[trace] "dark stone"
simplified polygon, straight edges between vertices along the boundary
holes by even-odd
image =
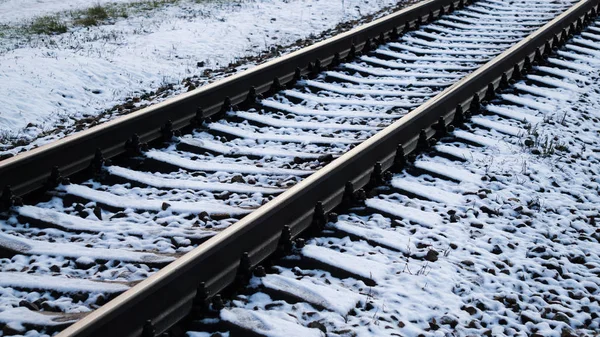
[[[531,317],[526,314],[524,314],[522,313],[520,317],[521,322],[524,324],[528,322],[536,323],[535,322],[535,320]]]
[[[9,336],[18,335],[22,335],[24,329],[22,330],[17,330],[17,329],[12,327],[8,324],[5,324],[3,328],[2,327],[3,336]]]
[[[95,304],[100,306],[105,304],[106,303],[106,299],[103,295],[99,295],[96,299],[96,300]]]
[[[465,260],[461,261],[462,264],[470,267],[474,265],[474,262],[473,262],[469,260]]]
[[[327,329],[325,325],[320,322],[316,321],[312,321],[314,322],[310,322],[307,326],[310,328],[315,328],[320,330],[324,333],[327,333]]]
[[[225,191],[221,192],[223,193],[216,194],[214,195],[215,199],[220,200],[227,200],[231,194],[231,192]]]
[[[41,303],[41,307],[43,310],[52,312],[57,311],[55,307],[51,304],[46,301],[45,301]]]
[[[468,307],[464,307],[461,309],[467,312],[471,315],[475,315],[477,313],[477,309],[476,308],[471,306],[466,306]]]
[[[32,311],[39,311],[39,307],[34,303],[29,302],[25,300],[21,300],[19,303],[19,304],[20,307],[24,307]]]
[[[538,253],[542,253],[546,251],[546,248],[543,246],[536,246],[533,250],[532,248],[532,252]]]
[[[573,333],[571,329],[566,327],[562,329],[561,333],[561,337],[577,337],[577,335]]]
[[[438,260],[438,257],[439,253],[433,249],[429,249],[425,257],[425,260],[432,262],[434,262]]]
[[[585,264],[586,262],[585,257],[582,255],[578,255],[580,256],[574,256],[576,257],[569,258],[570,262],[577,264]]]
[[[441,327],[437,324],[437,320],[436,322],[435,318],[432,318],[430,322],[429,323],[429,328],[434,331],[439,329]]]
[[[329,162],[333,160],[333,155],[331,154],[326,154],[318,157],[318,161],[321,162]]]
[[[458,320],[455,319],[455,318],[448,316],[444,316],[440,319],[440,323],[444,325],[449,325],[453,330],[458,324]]]
[[[72,295],[72,298],[74,303],[81,302],[83,303],[84,302],[89,298],[89,294],[87,293],[76,293]]]
[[[265,309],[268,310],[269,310],[280,307],[284,304],[280,303],[277,303],[278,302],[274,303],[269,303],[265,305]]]
[[[123,212],[119,212],[115,213],[112,217],[111,215],[110,219],[115,219],[127,217],[127,214]]]
[[[571,324],[570,323],[569,317],[568,317],[563,313],[559,312],[554,315],[552,319],[556,321],[559,321],[567,324]]]

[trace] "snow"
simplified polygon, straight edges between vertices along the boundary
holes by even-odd
[[[579,63],[575,63],[561,60],[556,58],[548,58],[546,61],[551,64],[557,65],[564,68],[568,68],[584,72],[591,72],[594,68],[588,65],[583,64]]]
[[[493,51],[486,52],[474,50],[465,50],[443,49],[421,48],[409,46],[397,43],[390,43],[389,46],[395,48],[412,52],[416,54],[429,54],[452,55],[458,55],[481,56],[493,56],[497,54],[497,52]],[[464,62],[474,61],[478,59],[471,59],[465,58]],[[469,26],[465,29],[470,29],[471,26]],[[442,23],[443,20],[440,20],[439,23]]]
[[[389,201],[377,199],[368,199],[364,202],[367,206],[379,211],[409,220],[430,228],[442,224],[442,218],[438,215],[423,211],[414,207],[408,207],[396,204]]]
[[[428,97],[432,94],[428,93],[418,93],[406,91],[386,90],[353,89],[341,87],[338,85],[333,85],[328,83],[324,83],[311,80],[306,80],[304,83],[309,86],[312,87],[342,94],[346,94],[378,96],[392,96],[415,97]]]
[[[445,162],[416,162],[415,167],[435,173],[458,181],[469,182],[476,184],[480,184],[481,180],[481,177],[465,169],[453,167],[449,167]]]
[[[367,73],[371,75],[381,76],[404,77],[427,78],[445,78],[458,79],[464,76],[460,73],[434,72],[427,71],[425,72],[412,72],[392,70],[385,68],[380,68],[368,67],[357,65],[352,63],[348,63],[341,66],[348,69],[355,70],[361,73]],[[407,41],[412,41],[409,39],[404,39]]]
[[[329,265],[336,268],[341,268],[354,274],[377,282],[382,282],[389,274],[389,267],[377,261],[373,261],[342,253],[325,247],[311,245],[303,248],[302,251],[302,255]]]
[[[303,129],[320,129],[343,130],[376,130],[381,128],[358,125],[339,124],[311,122],[302,122],[280,118],[269,117],[253,112],[248,112],[236,111],[238,112],[233,112],[229,115],[240,117],[252,121],[271,126],[279,127],[283,128],[288,127]],[[309,95],[293,92],[292,94],[288,91],[285,93],[292,97],[305,98]],[[318,102],[323,101],[330,101],[325,103],[335,104],[339,102],[332,103],[331,101],[336,101],[331,99],[327,100],[320,100],[316,96],[314,100]],[[356,102],[350,102],[346,104],[356,104]],[[370,104],[370,102],[363,102],[366,104]]]
[[[205,72],[224,67],[238,59],[269,51],[276,46],[288,46],[300,39],[310,38],[334,27],[339,23],[354,20],[397,4],[394,0],[363,1],[355,0],[319,0],[285,1],[281,0],[205,1],[183,0],[151,11],[132,11],[127,18],[118,18],[111,23],[88,27],[70,27],[67,33],[53,36],[20,34],[0,34],[0,82],[7,85],[0,85],[0,135],[23,140],[36,146],[73,132],[76,121],[94,117],[132,98],[172,84],[176,86],[170,95],[188,90],[181,83],[182,79],[197,76],[202,84],[217,79],[205,76]],[[133,1],[96,1],[70,0],[59,2],[47,0],[7,0],[0,3],[0,23],[17,28],[38,16],[56,14],[68,20],[70,11],[111,3],[129,4]],[[136,107],[166,99],[161,96],[135,103]],[[101,118],[106,120],[117,117],[119,112],[110,113]],[[15,153],[7,143],[0,150]],[[248,63],[237,70],[241,70],[254,66]]]
[[[374,51],[378,54],[384,55],[402,60],[411,61],[423,61],[446,62],[476,62],[480,60],[475,58],[469,58],[453,57],[444,56],[452,52],[451,50],[436,50],[436,54],[440,54],[445,55],[443,56],[430,56],[429,49],[417,48],[409,46],[396,45],[400,48],[404,49],[411,52],[416,53],[416,55],[411,53],[412,54],[403,53],[395,51],[382,49]],[[429,28],[436,27],[432,25],[427,27]]]
[[[534,98],[522,97],[518,97],[513,94],[504,94],[500,96],[504,99],[504,100],[521,105],[527,107],[538,110],[545,113],[550,113],[556,110],[555,106],[549,104],[541,103]]]
[[[16,308],[9,310],[0,311],[0,322],[5,323],[15,323],[19,325],[23,324],[31,324],[39,326],[51,326],[64,325],[75,321],[79,318],[75,317],[69,319],[65,319],[65,315],[50,313],[45,313],[32,311],[23,307],[19,308]]]
[[[53,243],[35,240],[2,233],[0,233],[0,247],[7,249],[16,253],[34,255],[44,255],[83,258],[87,259],[86,263],[97,259],[104,260],[114,260],[148,263],[167,263],[176,259],[171,256],[159,255],[151,253],[138,252],[121,249],[114,249],[90,248],[80,245],[72,243]]]
[[[481,126],[491,129],[496,130],[503,133],[514,136],[519,136],[524,135],[524,130],[519,128],[508,125],[502,124],[488,119],[477,117],[472,117],[472,122]]]
[[[482,43],[481,39],[474,39],[474,42],[480,42],[478,43],[462,43],[454,42],[453,45],[454,48],[466,48],[471,49],[475,48],[490,49],[505,49],[509,47],[513,43],[499,43],[495,41],[491,41],[491,44],[486,44]],[[438,42],[432,42],[425,40],[414,38],[407,38],[406,41],[408,41],[425,46],[434,47],[439,47],[441,44]],[[427,32],[422,32],[419,34],[415,34],[422,36],[435,39],[435,35],[426,33]]]
[[[233,322],[238,325],[257,332],[266,337],[322,337],[323,333],[317,329],[306,328],[292,321],[290,317],[284,314],[280,315],[274,314],[268,314],[237,308],[229,310],[222,310],[220,314],[222,320]]]
[[[573,84],[565,82],[559,79],[552,77],[536,75],[532,74],[528,74],[526,77],[544,84],[559,88],[562,88],[573,91],[580,91],[579,87]]]
[[[450,160],[435,151],[420,154],[408,168],[392,177],[391,185],[420,195],[417,199],[385,186],[372,190],[365,207],[358,206],[344,210],[316,237],[305,242],[303,248],[296,248],[264,277],[251,280],[254,295],[236,295],[223,311],[246,310],[265,315],[288,315],[304,326],[321,326],[330,334],[343,331],[353,336],[504,336],[542,336],[555,337],[594,336],[600,328],[598,292],[600,288],[600,238],[598,234],[600,181],[598,177],[600,165],[600,78],[596,69],[588,69],[596,62],[573,59],[566,64],[549,63],[554,68],[575,70],[574,76],[539,87],[529,77],[492,101],[489,106],[507,107],[520,112],[510,115],[503,110],[482,108],[482,113],[474,117],[477,123],[467,122],[463,129],[454,132],[433,149],[462,156],[462,160]],[[356,306],[348,316],[335,311],[314,309],[310,301],[289,303],[273,295],[273,300],[254,286],[260,280],[275,276],[340,287],[366,296],[366,305]],[[336,275],[336,271],[303,261],[305,257],[319,259],[331,266],[344,269],[356,275],[372,263],[387,270],[379,274],[377,285],[367,286],[360,278]],[[426,226],[410,223],[423,214],[439,216],[437,225]],[[545,116],[533,130],[522,118],[524,113]],[[495,124],[494,129],[477,127],[484,119]],[[510,128],[516,136],[506,135],[496,129]],[[555,107],[552,112],[536,110],[548,106]],[[407,211],[394,215],[398,209]]]
[[[427,199],[445,203],[449,205],[456,205],[465,203],[465,198],[463,196],[437,188],[434,186],[425,186],[419,183],[404,179],[395,178],[391,181],[391,185],[394,187],[413,194],[427,198]]]
[[[528,113],[524,113],[522,109],[516,109],[510,106],[488,106],[487,109],[499,115],[504,116],[510,118],[522,120],[527,122],[533,125],[541,122],[544,119],[541,117],[534,116]]]
[[[582,53],[588,54],[594,56],[600,56],[600,51],[598,51],[588,48],[578,46],[571,44],[567,44],[566,46],[568,49]],[[569,76],[568,72],[559,70],[559,73],[562,73],[563,76],[567,77]]]
[[[309,100],[324,104],[349,105],[366,105],[377,106],[398,107],[409,108],[418,106],[418,104],[405,102],[397,100],[389,101],[378,100],[358,99],[336,99],[330,98],[320,97],[313,95],[301,93],[296,91],[289,90],[284,92],[286,95],[303,100]],[[327,128],[327,126],[323,126],[323,128]]]
[[[398,79],[391,77],[363,78],[365,77],[347,75],[336,71],[329,71],[324,73],[330,77],[341,80],[351,82],[363,84],[375,84],[394,85],[403,86],[416,85],[425,87],[450,85],[450,82],[436,81],[435,80],[429,81],[419,81],[415,79]]]
[[[384,112],[380,113],[373,113],[369,112],[357,111],[337,110],[333,111],[310,109],[300,106],[292,106],[288,105],[272,100],[265,100],[261,103],[267,107],[270,107],[282,111],[290,112],[298,115],[315,116],[321,116],[334,117],[338,116],[343,117],[350,115],[357,117],[368,118],[391,118],[394,116]]]
[[[246,130],[222,123],[211,123],[206,126],[212,130],[227,133],[239,137],[254,139],[265,141],[281,141],[286,142],[309,143],[319,143],[348,144],[357,143],[360,141],[338,137],[326,137],[307,134],[283,134],[262,132],[259,130],[255,131],[250,129]]]
[[[76,279],[54,276],[43,276],[24,273],[8,272],[0,272],[0,287],[11,287],[25,289],[36,289],[53,290],[63,292],[94,292],[117,293],[127,290],[129,286],[117,283],[101,282],[80,279]]]
[[[515,146],[510,144],[502,140],[498,139],[491,139],[475,134],[462,130],[457,130],[453,133],[456,137],[473,143],[492,148],[496,148],[503,149],[508,151]]]
[[[72,184],[60,187],[59,190],[63,190],[68,193],[89,200],[95,201],[101,204],[123,209],[133,209],[159,211],[166,207],[175,212],[193,213],[197,213],[201,211],[206,211],[210,214],[226,213],[228,214],[237,215],[250,213],[251,210],[219,204],[221,203],[203,201],[195,202],[163,201],[164,200],[141,200],[137,198],[126,197],[113,194],[108,192],[100,191],[85,186]]]
[[[263,174],[290,175],[296,175],[305,176],[311,174],[311,171],[262,167],[254,167],[247,165],[224,164],[198,161],[182,158],[176,155],[156,150],[151,150],[144,154],[149,158],[162,161],[185,168],[189,170],[208,171],[215,171]]]
[[[542,66],[535,68],[538,70],[548,74],[557,75],[557,76],[575,80],[582,81],[586,81],[587,77],[582,75],[576,74],[570,71],[551,67],[543,66]],[[600,53],[598,53],[598,56],[600,56]]]
[[[168,237],[179,236],[188,238],[201,239],[212,235],[210,233],[198,231],[190,229],[174,228],[173,227],[167,228],[157,225],[145,224],[141,225],[133,222],[119,221],[104,221],[84,219],[80,217],[49,209],[26,205],[15,209],[18,214],[27,218],[37,220],[50,225],[69,231],[76,231],[106,233],[117,233],[140,236],[155,237],[163,236]]]
[[[384,230],[374,227],[374,228],[366,226],[357,226],[354,224],[349,223],[345,221],[339,221],[334,223],[330,223],[329,226],[333,228],[359,237],[363,239],[372,241],[387,248],[393,249],[406,254],[410,254],[410,240],[398,233],[388,230]]]
[[[5,0],[0,5],[0,23],[4,24],[13,23],[17,23],[20,21],[26,20],[41,16],[48,15],[55,13],[70,11],[89,7],[89,1],[85,0],[53,1],[55,0]],[[125,3],[130,0],[95,0],[94,3],[100,5],[114,3]]]
[[[215,334],[206,332],[187,332],[186,335],[188,337],[215,337]],[[224,337],[228,337],[231,335],[227,332],[219,332],[219,335],[216,336]]]
[[[569,99],[570,95],[564,93],[559,89],[539,88],[541,87],[531,85],[527,85],[523,83],[517,83],[513,86],[518,89],[538,96],[546,94],[551,91],[553,97],[557,99],[564,100]],[[589,70],[591,72],[591,66]],[[567,63],[569,62],[564,62]]]
[[[208,139],[199,139],[188,137],[182,137],[180,140],[180,144],[184,144],[223,154],[236,155],[265,156],[270,156],[293,157],[317,159],[321,154],[310,153],[288,150],[282,150],[274,148],[270,149],[236,145],[232,146],[219,142]],[[267,189],[262,193],[269,193],[267,192],[273,189]],[[258,189],[257,192],[262,190]]]
[[[302,279],[298,280],[278,275],[268,275],[260,280],[263,285],[268,288],[292,294],[308,302],[345,315],[359,303],[365,301],[363,296],[351,292],[343,288],[330,285],[321,285]]]
[[[391,187],[371,191],[364,207],[356,208],[358,214],[343,214],[320,235],[295,248],[284,267],[274,266],[266,278],[254,277],[250,282],[260,293],[245,296],[243,291],[220,315],[231,324],[260,330],[267,335],[320,334],[325,327],[329,335],[386,336],[401,329],[404,335],[451,333],[447,321],[457,321],[459,334],[483,335],[476,323],[482,322],[501,335],[499,317],[509,316],[511,328],[534,329],[514,318],[523,313],[542,321],[537,331],[546,335],[557,335],[540,309],[548,305],[580,323],[590,319],[574,304],[542,299],[528,291],[524,278],[534,273],[565,297],[575,288],[577,297],[598,287],[593,276],[578,284],[580,272],[564,254],[547,260],[523,259],[528,243],[553,245],[551,252],[595,254],[598,245],[592,240],[562,247],[552,237],[555,227],[572,228],[573,239],[591,233],[586,223],[577,218],[597,216],[597,195],[545,193],[555,187],[535,178],[548,172],[522,143],[522,139],[469,124],[469,132],[479,147],[467,143],[447,144],[445,149],[463,159],[455,161],[437,157],[435,152],[417,158],[414,168],[393,177]],[[163,173],[137,172],[117,166],[113,171],[138,182],[121,184],[99,178],[68,187],[85,201],[62,199],[65,189],[61,187],[35,209],[21,208],[14,211],[56,224],[46,229],[15,214],[1,222],[7,245],[23,250],[36,246],[32,254],[18,254],[0,261],[1,271],[28,273],[48,277],[58,272],[63,276],[96,281],[136,282],[157,271],[142,262],[112,260],[106,263],[79,248],[90,248],[97,252],[152,252],[159,256],[175,257],[194,248],[193,233],[213,234],[238,221],[235,217],[217,219],[204,214],[215,205],[247,210],[264,205],[274,194],[251,192],[252,186],[283,189],[301,181],[303,177],[326,164],[320,160],[297,160],[288,154],[296,152],[311,154],[310,159],[322,153],[338,156],[409,111],[401,108],[388,111],[371,103],[395,99],[376,96],[378,90],[417,93],[400,98],[414,104],[442,90],[442,85],[431,89],[411,75],[445,73],[448,67],[466,67],[452,73],[465,75],[476,63],[443,65],[413,57],[417,60],[402,66],[402,59],[396,60],[394,69],[403,69],[383,79],[368,75],[388,66],[362,60],[355,63],[364,72],[351,79],[372,81],[372,85],[332,82],[324,75],[311,80],[335,88],[316,91],[300,86],[265,100],[301,110],[303,114],[252,109],[237,115],[259,119],[267,125],[258,126],[240,118],[219,121],[205,126],[222,125],[248,135],[270,135],[271,139],[243,139],[199,129],[161,149],[142,154],[148,163],[157,158],[172,165]],[[525,137],[534,137],[521,117],[545,115],[539,124],[551,122],[563,111],[539,112],[531,107],[553,107],[557,110],[589,98],[557,88],[550,90],[509,91],[511,102],[493,102],[500,107],[510,106],[513,113],[500,116],[490,110],[474,119],[494,123],[496,129],[510,128]],[[87,312],[97,307],[95,298],[81,301],[46,293],[25,293],[0,286],[2,308],[19,308],[21,300],[39,304],[42,298],[63,312]],[[260,292],[264,289],[270,294],[276,289],[294,292],[301,302],[290,304]],[[503,313],[503,301],[489,298],[491,290],[519,303],[519,311]],[[347,139],[350,144],[318,144],[299,141],[298,136]],[[570,164],[576,157],[569,157],[557,171],[577,178]],[[595,76],[581,73],[585,68],[570,62],[568,69],[594,83]],[[597,147],[592,133],[581,129],[579,135],[592,147]],[[593,160],[594,153],[568,143],[575,156],[584,153]],[[420,197],[411,198],[394,189],[393,184],[412,190]],[[194,143],[201,147],[205,140],[218,154],[193,149]],[[562,269],[563,280],[552,274],[555,261]],[[589,190],[596,187],[594,179],[579,179]],[[570,181],[563,189],[569,192],[583,190]],[[589,311],[598,309],[593,299],[583,299]],[[578,165],[596,175],[595,166],[576,161]],[[348,100],[354,104],[344,106],[346,114],[332,115]],[[233,184],[243,190],[232,193],[222,190]],[[425,40],[399,40],[414,47]],[[327,130],[334,125],[347,125],[352,129]],[[560,83],[583,86],[570,77]],[[294,94],[302,95],[302,103],[287,99]],[[76,253],[61,257],[57,247]],[[432,49],[453,53],[452,45]],[[332,266],[331,271],[309,269],[326,265]],[[535,139],[536,149],[544,147],[542,138]],[[108,200],[118,211],[100,205]],[[501,283],[484,273],[493,271]],[[72,229],[90,226],[83,234]],[[279,120],[300,122],[303,128],[285,122]],[[400,83],[414,83],[415,87],[402,87]],[[361,119],[360,114],[381,114]],[[490,43],[479,40],[462,44]],[[232,149],[255,154],[246,156]],[[515,293],[529,297],[522,300]],[[435,325],[445,325],[437,332]],[[66,213],[58,217],[53,211]],[[531,218],[518,217],[519,212]]]
[[[448,64],[438,63],[436,64],[404,63],[392,60],[387,60],[366,55],[360,56],[360,60],[370,63],[390,68],[397,69],[416,69],[447,70],[470,71],[477,69],[477,67],[473,66],[466,66],[455,64]],[[381,49],[376,52],[381,52],[382,55],[385,55],[389,53],[394,53],[387,50],[381,50]],[[443,37],[438,35],[432,34],[430,35],[435,36],[439,39],[443,39]],[[418,31],[413,34],[417,35]]]
[[[242,184],[206,182],[180,179],[173,179],[163,178],[149,173],[136,171],[126,168],[112,165],[105,169],[111,174],[116,175],[131,181],[136,181],[154,187],[170,189],[190,189],[197,190],[220,191],[226,191],[246,193],[257,193],[274,194],[283,192],[283,189],[269,188],[264,188]]]

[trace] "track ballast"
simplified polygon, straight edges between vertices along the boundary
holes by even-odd
[[[0,261],[0,285],[4,291],[0,321],[5,323],[5,334],[57,330],[73,322],[223,230],[373,135],[473,71],[571,6],[567,1],[522,1],[505,8],[500,0],[478,2],[377,47],[352,60],[322,72],[316,64],[313,77],[300,79],[292,88],[283,88],[273,96],[243,105],[246,109],[228,106],[219,117],[199,119],[194,131],[183,136],[173,136],[167,127],[165,145],[148,149],[134,139],[128,144],[129,158],[116,160],[112,165],[101,160],[94,179],[70,184],[57,174],[50,182],[46,201],[21,207],[14,199],[4,201],[13,206],[4,213],[0,242],[5,258]],[[593,26],[559,57],[579,59],[595,47]],[[549,67],[539,67],[529,80],[545,87],[561,84],[554,77],[566,77],[564,71]],[[397,217],[418,222],[437,217],[426,213],[431,204],[420,211],[388,205],[398,212]],[[419,191],[428,191],[417,178],[395,179],[398,189],[426,199]],[[499,126],[498,121],[473,119],[479,128],[501,128],[504,133],[519,133],[516,126]],[[498,106],[493,112],[508,118],[522,117],[533,125],[540,117],[528,117]],[[440,163],[420,164],[418,160],[413,166],[430,173],[448,174]],[[313,255],[314,262],[327,251],[310,251],[311,247],[326,242],[316,238],[300,251]],[[528,101],[507,93],[502,98],[511,104],[526,105]],[[363,282],[377,284],[370,276],[346,270],[349,275]],[[531,84],[519,84],[522,91],[537,94]],[[550,59],[550,66],[565,66],[564,60]],[[273,276],[271,283],[285,286],[287,281]],[[431,190],[444,203],[449,194]],[[452,186],[454,195],[465,194],[459,187]],[[527,15],[517,13],[527,8]],[[447,179],[436,178],[443,185]]]
[[[192,315],[187,327],[191,336],[260,336],[410,336],[414,335],[541,336],[593,336],[600,328],[600,238],[596,223],[598,218],[600,150],[599,125],[600,83],[597,68],[600,63],[598,21],[577,37],[487,104],[475,115],[422,154],[406,162],[403,170],[388,177],[386,182],[371,189],[367,199],[331,218],[322,231],[307,241],[297,240],[290,253],[266,268],[257,268],[247,287],[225,302],[214,302],[200,315]]]

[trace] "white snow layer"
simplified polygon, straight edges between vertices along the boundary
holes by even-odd
[[[343,288],[330,285],[319,285],[303,279],[298,280],[277,275],[268,275],[260,280],[265,287],[297,296],[308,302],[312,303],[337,312],[343,315],[346,314],[360,302],[364,302],[363,296],[354,293]]]
[[[239,58],[253,55],[277,45],[287,45],[334,27],[341,22],[349,21],[398,3],[394,0],[363,1],[355,0],[313,0],[293,1],[269,0],[220,2],[183,0],[175,5],[169,5],[153,12],[134,13],[111,24],[87,27],[71,27],[67,33],[53,36],[39,35],[14,37],[10,34],[0,35],[0,134],[33,140],[42,132],[60,125],[72,125],[75,120],[96,115],[146,91],[156,90],[163,85],[180,83],[182,79],[196,75],[201,76],[205,70],[222,67]],[[51,15],[55,12],[86,8],[109,1],[71,0],[59,2],[47,0],[0,1],[0,25],[6,24],[10,27],[25,23],[40,15]]]
[[[232,322],[237,325],[259,333],[265,336],[270,337],[319,337],[323,336],[322,332],[317,329],[306,328],[298,324],[291,321],[292,318],[282,313],[280,318],[274,315],[276,314],[271,315],[260,312],[236,308],[229,310],[222,310],[220,314],[223,320]]]
[[[129,289],[129,286],[117,283],[100,282],[82,279],[71,278],[55,276],[40,275],[36,275],[24,273],[10,272],[0,272],[0,286],[27,289],[36,289],[51,290],[65,292],[104,292],[113,293],[122,292]]]

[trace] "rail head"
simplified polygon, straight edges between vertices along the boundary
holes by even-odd
[[[294,237],[310,225],[315,214],[315,205],[320,204],[326,213],[340,203],[347,182],[351,182],[356,189],[367,184],[375,163],[380,163],[384,170],[391,167],[399,145],[407,155],[416,148],[420,131],[424,131],[428,138],[435,134],[434,125],[442,119],[446,125],[454,119],[457,107],[463,107],[466,111],[476,94],[480,98],[490,86],[497,88],[503,75],[508,77],[516,66],[520,69],[537,54],[545,53],[561,39],[563,30],[571,33],[575,23],[590,13],[597,13],[599,0],[582,0],[565,12],[483,66],[382,131],[332,162],[328,165],[195,249],[60,333],[58,337],[77,336],[139,336],[147,319],[152,322],[157,332],[166,330],[180,314],[189,311],[197,294],[198,285],[203,284],[202,291],[211,296],[233,282],[243,254],[248,252],[252,266],[257,264],[276,249],[284,225],[288,225]],[[426,5],[434,7],[417,7],[425,11],[446,2],[429,1]],[[415,7],[405,9],[405,13],[414,13]],[[404,22],[401,12],[394,16]]]

